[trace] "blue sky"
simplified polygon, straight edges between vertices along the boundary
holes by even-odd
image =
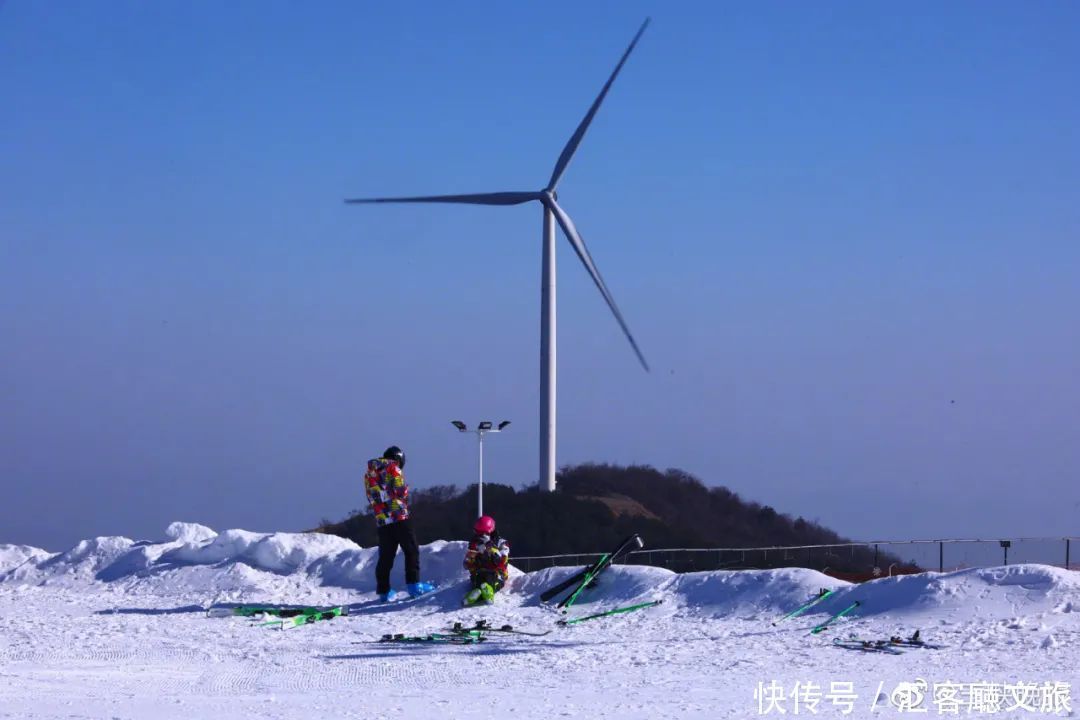
[[[486,444],[486,479],[521,486],[537,473],[540,208],[346,207],[345,196],[537,189],[643,17],[653,18],[560,186],[560,202],[572,214],[654,371],[645,374],[567,243],[559,248],[559,463],[601,461],[675,467],[857,538],[1080,534],[1079,324],[1080,224],[1080,6],[1068,2],[846,3],[513,4],[255,3],[37,3],[15,0],[0,9],[0,479],[0,540],[56,548],[99,533],[157,538],[172,519],[259,530],[299,530],[359,508],[362,465],[392,442],[406,448],[413,485],[471,482],[476,449],[448,420],[512,419],[511,429]]]

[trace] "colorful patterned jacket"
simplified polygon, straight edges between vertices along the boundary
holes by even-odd
[[[504,582],[508,579],[509,544],[498,535],[476,534],[470,542],[464,561],[464,567],[473,575],[479,571],[485,571],[494,572]]]
[[[367,498],[379,527],[409,519],[408,499],[409,491],[402,471],[398,466],[396,461],[383,458],[369,460],[364,480]]]

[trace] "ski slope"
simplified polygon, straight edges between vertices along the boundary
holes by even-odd
[[[538,594],[575,570],[557,567],[527,574],[516,571],[494,607],[460,608],[467,581],[461,566],[465,542],[438,542],[422,547],[422,575],[440,584],[438,592],[416,600],[381,605],[373,594],[376,551],[327,535],[214,531],[195,524],[173,523],[160,543],[100,536],[57,554],[23,546],[0,545],[0,718],[183,718],[478,718],[753,718],[795,714],[814,717],[889,717],[905,715],[894,704],[914,698],[900,684],[926,681],[925,716],[943,716],[953,682],[967,703],[958,714],[977,718],[995,707],[975,682],[999,688],[1001,710],[1022,702],[1008,717],[1075,717],[1080,685],[1080,575],[1049,566],[1026,565],[896,577],[853,586],[806,569],[677,574],[637,565],[612,567],[567,616],[538,603]],[[285,631],[262,628],[242,617],[208,618],[207,606],[232,603],[349,606],[352,615]],[[527,630],[555,629],[545,637],[497,636],[475,646],[386,644],[375,641],[386,633],[423,634],[482,619]],[[917,630],[942,649],[906,648],[898,655],[834,648],[832,639],[854,633],[874,640]],[[556,620],[657,599],[664,604],[632,613],[559,628]],[[773,622],[825,587],[836,593],[804,615],[774,626]],[[817,636],[808,629],[858,599],[858,612]],[[393,580],[403,585],[400,557]]]

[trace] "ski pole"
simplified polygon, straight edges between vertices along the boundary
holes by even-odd
[[[567,620],[559,620],[557,624],[564,625],[570,625],[598,618],[603,617],[630,612],[649,607],[657,606],[663,602],[661,599],[655,601],[647,602],[621,608],[617,608],[612,610],[583,617]]]

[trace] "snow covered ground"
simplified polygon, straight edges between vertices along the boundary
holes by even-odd
[[[211,530],[198,525],[173,523],[164,542],[137,542],[117,536],[86,540],[60,555],[22,546],[0,545],[0,718],[226,718],[559,718],[751,718],[798,714],[813,717],[893,717],[907,714],[900,706],[925,681],[924,716],[942,716],[954,708],[969,718],[1009,710],[1007,717],[1075,717],[1080,685],[1080,575],[1048,566],[1026,565],[907,576],[852,586],[803,569],[684,574],[640,566],[616,566],[580,600],[571,617],[659,598],[658,607],[565,627],[554,625],[562,615],[538,602],[539,593],[573,571],[567,567],[514,575],[494,607],[461,609],[463,542],[437,542],[422,548],[423,576],[440,584],[439,591],[421,599],[387,605],[375,601],[373,572],[376,552],[332,536]],[[350,606],[351,615],[282,632],[259,627],[243,617],[207,618],[207,606],[231,603]],[[555,629],[546,637],[498,636],[475,646],[386,644],[375,641],[386,633],[424,634],[482,618],[523,629]],[[941,649],[906,649],[896,654],[834,648],[832,640],[853,633],[873,640],[916,630]],[[822,588],[837,591],[813,611],[775,627],[771,623]],[[862,604],[851,619],[818,636],[808,628],[857,600]],[[394,580],[402,583],[400,558]]]

